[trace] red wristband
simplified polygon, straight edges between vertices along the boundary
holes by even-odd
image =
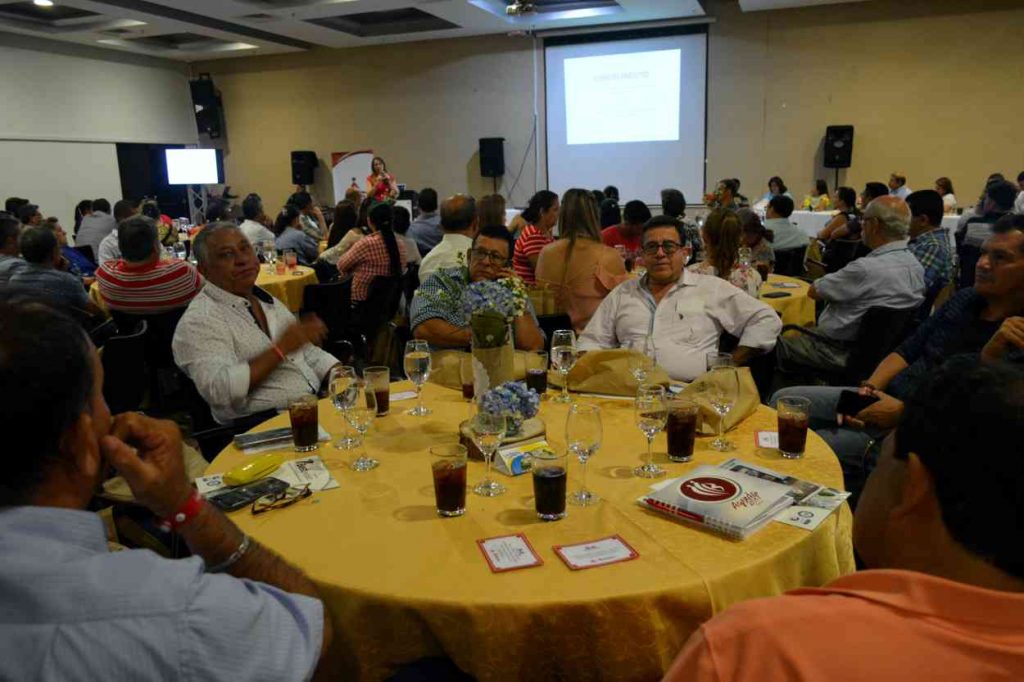
[[[178,528],[197,516],[202,509],[205,503],[205,498],[194,488],[191,494],[187,500],[171,515],[161,520],[160,529],[165,532],[169,532]]]

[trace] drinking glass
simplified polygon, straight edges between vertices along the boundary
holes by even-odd
[[[378,460],[366,456],[365,436],[377,415],[377,408],[375,394],[371,391],[365,390],[365,382],[361,382],[360,390],[365,402],[361,404],[357,397],[355,405],[345,413],[346,418],[351,426],[359,433],[363,452],[349,465],[352,470],[360,472],[368,471],[376,468],[379,464]]]
[[[426,341],[418,340],[411,340],[406,343],[404,359],[404,369],[409,380],[413,382],[416,392],[417,405],[405,413],[414,416],[428,416],[432,411],[423,406],[421,395],[423,384],[428,380],[431,370],[431,355],[429,347]]]
[[[640,387],[635,403],[635,415],[637,425],[647,439],[647,456],[644,464],[635,468],[634,473],[637,477],[648,478],[656,478],[664,475],[665,470],[653,462],[653,440],[657,433],[664,429],[667,421],[668,410],[665,389],[661,385],[645,384]]]
[[[263,242],[263,251],[264,257],[268,265],[268,273],[273,274],[275,270],[275,266],[277,259],[277,254],[274,242],[269,240]]]
[[[389,413],[390,403],[390,369],[385,366],[373,366],[371,367],[366,367],[363,372],[366,383],[366,390],[371,391],[375,394],[377,410],[378,410],[377,416],[385,416]]]
[[[316,396],[310,395],[304,395],[289,401],[289,412],[294,448],[298,452],[308,452],[319,448],[318,402]]]
[[[486,471],[484,480],[477,484],[474,489],[475,494],[487,497],[494,497],[505,493],[505,487],[490,478],[492,460],[500,444],[506,428],[506,420],[504,415],[497,415],[479,411],[471,420],[470,425],[473,440],[485,459]]]
[[[180,242],[176,242],[173,246],[174,255],[176,259],[181,260],[185,260],[187,255],[186,250],[185,244]]]
[[[590,506],[597,503],[600,499],[597,495],[586,489],[586,465],[588,461],[599,449],[602,439],[602,426],[600,410],[598,406],[576,403],[570,407],[566,425],[566,442],[569,451],[577,457],[581,465],[580,485],[579,490],[573,493],[569,499],[570,503],[579,506]]]
[[[560,372],[562,380],[562,393],[552,401],[559,403],[571,403],[572,399],[568,392],[568,375],[578,358],[575,335],[572,330],[556,330],[553,335],[550,353],[552,365]]]
[[[810,399],[797,396],[788,396],[778,399],[777,404],[779,451],[783,458],[796,459],[803,457],[809,423]]]
[[[537,392],[539,397],[543,398],[547,391],[548,381],[547,382],[549,357],[547,352],[543,351],[534,351],[526,355],[526,385]]]
[[[333,367],[330,373],[328,388],[332,404],[337,412],[341,415],[346,426],[346,433],[334,443],[334,448],[342,450],[353,449],[359,445],[359,439],[347,433],[347,421],[346,412],[354,407],[363,389],[353,367],[349,366]]]
[[[653,337],[649,335],[634,340],[629,344],[629,348],[633,351],[629,358],[631,373],[640,385],[644,384],[647,380],[649,372],[655,367],[655,350]]]
[[[474,398],[474,382],[473,359],[471,354],[467,353],[460,356],[460,375],[462,390],[462,395],[464,399],[471,402]]]
[[[541,450],[530,456],[536,515],[543,521],[552,521],[563,519],[566,515],[567,454],[558,454],[549,450]]]
[[[735,367],[735,363],[731,353],[726,353],[712,352],[707,354],[706,359],[706,367],[709,372],[720,367]]]
[[[435,492],[435,499],[437,514],[442,517],[454,517],[463,515],[465,511],[467,459],[467,448],[460,444],[430,446],[432,474]]]
[[[292,249],[286,249],[284,252],[285,263],[289,271],[294,271],[297,267],[298,262],[296,251]]]
[[[710,444],[711,448],[723,452],[732,450],[736,446],[724,438],[724,426],[726,417],[731,410],[739,394],[739,380],[737,370],[730,354],[709,354],[708,359],[710,374],[706,392],[712,407],[719,416],[718,434]]]
[[[699,409],[696,403],[687,397],[677,396],[668,400],[668,417],[666,428],[669,460],[675,462],[688,462],[692,460],[699,417]]]

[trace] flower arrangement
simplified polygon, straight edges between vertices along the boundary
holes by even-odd
[[[505,415],[508,421],[506,433],[510,435],[519,431],[524,420],[533,418],[539,411],[540,398],[535,390],[526,387],[524,383],[517,381],[509,381],[487,391],[480,400],[480,408],[483,412],[499,415]]]
[[[466,288],[463,300],[463,308],[467,316],[485,313],[496,313],[508,321],[514,319],[516,315],[516,301],[512,290],[496,281],[485,280],[472,283]]]
[[[496,281],[487,280],[473,283],[466,288],[462,303],[463,309],[470,322],[474,337],[474,343],[480,348],[496,348],[508,342],[509,323],[526,311],[527,292],[523,282],[518,278],[504,278]]]

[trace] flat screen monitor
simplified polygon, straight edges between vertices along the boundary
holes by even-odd
[[[168,184],[173,185],[202,185],[219,184],[223,182],[223,176],[221,154],[220,150],[210,149],[165,149]]]

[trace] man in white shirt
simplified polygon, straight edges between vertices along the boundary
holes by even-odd
[[[250,194],[242,201],[242,210],[244,219],[239,228],[252,245],[256,245],[268,241],[275,241],[275,235],[261,221],[265,216],[261,199],[257,194]]]
[[[444,231],[443,239],[424,257],[420,267],[419,276],[421,282],[435,272],[441,269],[466,265],[465,256],[470,248],[477,230],[478,222],[474,197],[467,195],[457,194],[445,200],[441,207],[441,225]]]
[[[907,180],[904,175],[897,173],[892,173],[888,182],[888,187],[890,191],[890,195],[905,200],[913,192],[906,184]]]
[[[129,200],[119,200],[114,207],[114,218],[116,222],[115,229],[108,234],[100,243],[96,255],[96,265],[102,265],[107,262],[119,260],[122,256],[119,244],[119,236],[117,225],[139,213],[138,205]]]
[[[333,366],[340,364],[335,357],[317,347],[326,336],[326,326],[314,315],[297,321],[285,305],[254,285],[259,271],[259,263],[252,246],[236,225],[222,222],[208,225],[197,236],[193,247],[199,269],[208,282],[189,305],[175,331],[172,346],[175,362],[195,384],[200,394],[209,405],[215,420],[222,424],[269,409],[285,409],[292,400],[302,395],[316,394]]]
[[[740,339],[734,354],[737,363],[742,364],[774,347],[782,326],[779,316],[768,306],[724,280],[684,270],[690,251],[684,233],[675,220],[667,216],[658,216],[645,223],[642,239],[647,273],[643,277],[622,283],[605,298],[580,337],[578,346],[583,351],[631,346],[633,341],[650,334],[654,340],[657,362],[674,380],[691,381],[706,371],[706,355],[718,349],[720,335],[726,331]]]
[[[109,201],[101,198],[93,201],[93,211],[89,215],[84,216],[75,239],[76,246],[90,246],[93,252],[93,256],[98,264],[103,263],[99,259],[100,242],[112,232],[116,230],[117,222],[111,214],[111,207]]]

